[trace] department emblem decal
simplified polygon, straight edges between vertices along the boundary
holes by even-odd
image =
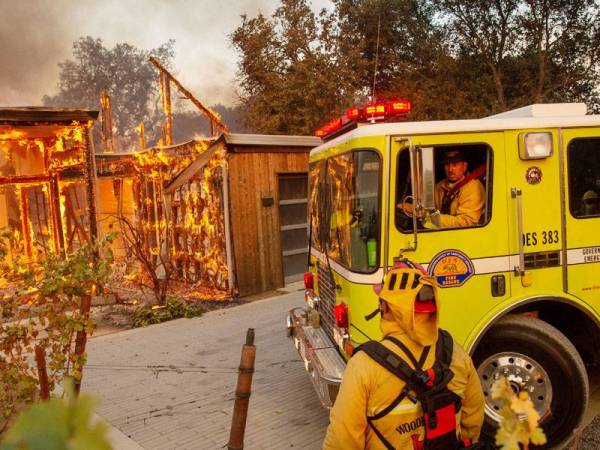
[[[428,273],[435,278],[439,287],[444,288],[462,286],[474,273],[474,267],[471,261],[465,254],[458,250],[446,250],[437,254],[428,266]]]
[[[536,166],[532,166],[527,169],[525,176],[528,183],[533,185],[538,184],[541,182],[542,178],[542,172],[540,168]]]

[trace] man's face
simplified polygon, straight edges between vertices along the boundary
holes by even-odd
[[[446,176],[449,182],[453,183],[459,181],[463,178],[468,166],[467,162],[461,161],[456,162],[446,162],[444,166],[445,170]]]

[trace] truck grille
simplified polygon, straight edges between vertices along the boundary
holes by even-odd
[[[333,311],[335,304],[335,282],[327,265],[319,261],[317,264],[318,286],[319,297],[321,301],[319,309],[322,327],[328,336],[333,340],[333,332],[334,320]]]

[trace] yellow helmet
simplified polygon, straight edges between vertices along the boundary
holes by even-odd
[[[379,295],[380,299],[387,303],[394,322],[414,341],[424,345],[432,345],[437,339],[438,331],[439,307],[436,284],[434,278],[427,275],[412,264],[412,267],[395,268],[386,274]],[[383,328],[392,326],[382,317],[381,326],[384,333]]]
[[[591,200],[596,200],[600,197],[598,195],[595,191],[591,190],[589,190],[585,192],[582,198],[583,201],[585,202]]]
[[[402,306],[404,304],[409,304],[414,302],[414,312],[432,313],[437,311],[436,297],[436,287],[434,278],[427,275],[417,268],[404,267],[390,270],[385,276],[379,297],[392,305]]]

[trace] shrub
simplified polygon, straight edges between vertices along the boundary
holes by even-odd
[[[142,307],[133,312],[132,320],[135,327],[141,327],[153,324],[157,324],[163,322],[179,318],[190,318],[202,315],[203,311],[201,305],[190,304],[184,300],[168,297],[165,306]]]

